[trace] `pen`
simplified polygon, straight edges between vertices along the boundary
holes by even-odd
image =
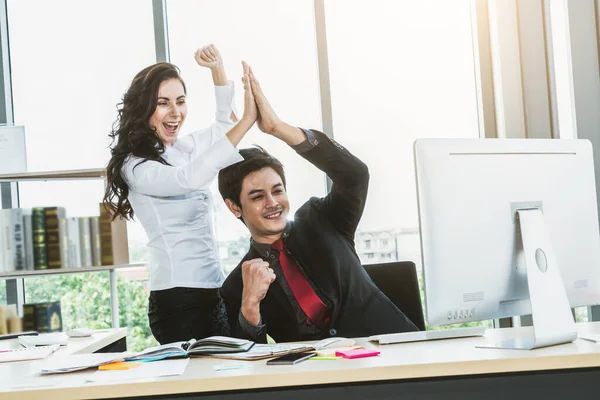
[[[342,358],[343,357],[329,356],[317,356],[309,358],[309,360],[337,360]]]

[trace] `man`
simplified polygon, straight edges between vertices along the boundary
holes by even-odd
[[[294,148],[301,156],[326,173],[333,182],[331,192],[323,198],[311,198],[296,213],[292,222],[286,219],[289,209],[285,177],[281,163],[261,148],[241,149],[240,153],[245,160],[221,170],[219,174],[219,190],[230,211],[245,223],[252,236],[250,249],[241,262],[230,274],[221,288],[221,294],[226,305],[233,336],[265,343],[267,334],[278,342],[315,340],[333,336],[358,337],[376,334],[418,330],[414,324],[375,286],[366,273],[355,251],[354,236],[366,202],[369,174],[367,166],[341,146],[320,132],[292,127],[279,119],[266,99],[256,78],[251,74],[251,89],[259,111],[258,127],[263,131],[283,141]]]

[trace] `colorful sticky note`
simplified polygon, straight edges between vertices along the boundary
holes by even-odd
[[[361,349],[353,349],[355,350],[338,351],[336,352],[336,356],[342,356],[342,357],[351,359],[354,358],[360,358],[365,357],[376,356],[380,354],[380,352],[375,350]]]
[[[100,370],[127,370],[132,369],[138,367],[143,364],[140,362],[114,362],[116,363],[112,363],[101,365],[97,368]]]

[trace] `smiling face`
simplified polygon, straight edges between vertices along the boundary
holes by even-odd
[[[155,128],[158,135],[162,142],[166,145],[172,144],[176,139],[187,114],[187,110],[185,90],[183,85],[179,79],[173,78],[162,82],[159,88],[156,108],[149,121],[150,126]]]
[[[226,204],[235,216],[243,219],[255,241],[261,243],[272,243],[281,237],[287,223],[287,215],[289,211],[289,203],[285,187],[279,174],[273,168],[267,167],[247,175],[244,179],[240,195],[241,209],[229,199],[226,199]]]

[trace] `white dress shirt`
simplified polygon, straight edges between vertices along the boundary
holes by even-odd
[[[215,86],[217,109],[215,123],[203,130],[179,137],[172,145],[168,146],[162,156],[171,166],[154,161],[148,161],[137,165],[142,159],[131,155],[124,164],[121,173],[129,187],[129,200],[136,216],[143,226],[148,236],[150,253],[150,290],[161,290],[177,287],[200,288],[217,288],[221,286],[224,278],[220,266],[219,252],[213,235],[212,212],[212,198],[209,186],[220,170],[243,159],[225,135],[235,125],[230,116],[234,108],[234,88],[231,80],[227,86]]]

